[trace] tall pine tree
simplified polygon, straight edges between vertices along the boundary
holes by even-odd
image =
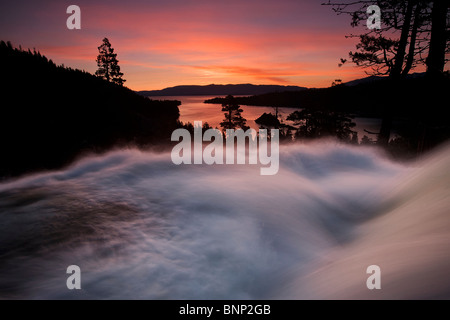
[[[224,132],[228,129],[235,129],[238,127],[246,131],[249,127],[246,124],[246,119],[242,117],[241,112],[244,112],[236,102],[233,96],[230,95],[226,97],[226,101],[222,105],[222,111],[226,113],[224,113],[225,118],[220,124]]]
[[[118,64],[117,55],[114,51],[114,48],[112,48],[108,38],[104,38],[102,44],[98,47],[99,53],[96,60],[97,61],[98,69],[95,74],[97,76],[108,81],[122,86],[126,80],[122,79],[123,74],[120,70],[120,66]]]

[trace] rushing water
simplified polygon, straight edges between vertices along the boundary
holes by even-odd
[[[340,145],[333,142],[318,142],[305,145],[284,146],[280,151],[280,172],[274,176],[260,176],[258,166],[238,165],[173,165],[168,153],[158,154],[133,150],[120,150],[100,156],[86,158],[64,170],[33,175],[0,185],[0,298],[27,298],[230,299],[373,298],[450,298],[450,215],[450,148],[443,149],[419,163],[409,166],[390,162],[373,149]],[[66,267],[77,264],[81,269],[82,290],[68,291]],[[370,264],[381,267],[381,290],[368,290],[366,269]]]

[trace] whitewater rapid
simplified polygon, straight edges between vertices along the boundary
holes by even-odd
[[[375,149],[342,145],[330,141],[280,147],[280,171],[275,176],[260,176],[258,166],[242,165],[173,165],[169,153],[156,153],[133,150],[119,150],[100,156],[87,157],[63,170],[32,175],[0,185],[0,298],[35,299],[380,299],[450,298],[450,215],[450,147],[445,147],[417,163],[402,164],[392,162]],[[81,270],[82,290],[68,290],[66,268],[77,264]],[[368,290],[366,267],[377,264],[381,270],[381,290]]]

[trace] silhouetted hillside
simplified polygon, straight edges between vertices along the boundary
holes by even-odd
[[[366,83],[371,83],[379,80],[383,80],[387,77],[377,76],[372,75],[367,77],[350,81],[343,83],[344,85],[349,86],[353,86]],[[414,79],[421,78],[425,77],[425,73],[414,73],[406,75],[406,79]]]
[[[295,86],[265,85],[240,84],[234,85],[220,85],[210,84],[212,85],[200,86],[196,85],[178,86],[167,88],[161,90],[143,91],[137,92],[144,96],[177,96],[200,95],[255,95],[276,92],[278,92],[305,90],[306,88]]]
[[[450,124],[447,117],[450,87],[450,79],[447,74],[439,77],[414,76],[404,80],[395,81],[388,78],[364,82],[354,85],[339,85],[327,88],[290,92],[272,93],[247,97],[238,97],[234,99],[238,105],[247,105],[300,108],[307,110],[307,114],[314,115],[318,114],[329,115],[338,114],[378,118],[382,120],[380,131],[375,133],[369,133],[378,143],[389,150],[395,157],[410,158],[417,156],[450,138]],[[225,103],[225,98],[213,98],[204,102],[220,104]],[[394,129],[395,135],[390,134]]]
[[[1,107],[0,143],[2,150],[2,156],[0,160],[0,178],[21,174],[28,171],[57,168],[68,163],[82,152],[102,151],[117,145],[133,144],[143,147],[170,140],[170,134],[177,125],[179,114],[178,101],[153,101],[139,95],[127,88],[112,84],[85,72],[56,65],[38,52],[25,51],[13,48],[10,43],[0,42],[0,68],[3,80],[1,91],[2,102]]]
[[[244,105],[289,107],[294,108],[324,108],[331,110],[350,112],[363,116],[374,117],[380,117],[385,108],[389,108],[394,116],[398,116],[410,118],[422,118],[430,117],[434,118],[438,115],[443,116],[446,111],[446,105],[448,101],[448,93],[450,89],[450,81],[448,77],[437,80],[423,77],[414,77],[401,81],[395,82],[387,78],[348,86],[344,84],[328,88],[310,89],[299,91],[271,93],[246,97],[236,97],[237,104]],[[204,101],[206,103],[221,104],[225,98],[215,98]]]

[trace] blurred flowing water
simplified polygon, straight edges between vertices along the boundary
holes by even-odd
[[[0,185],[0,298],[65,299],[239,299],[361,299],[450,298],[450,215],[450,148],[446,147],[418,163],[406,165],[391,162],[374,149],[341,145],[331,142],[319,142],[282,147],[280,151],[280,172],[274,176],[260,176],[259,166],[237,165],[173,165],[168,153],[160,154],[130,150],[115,151],[101,156],[85,158],[64,170],[33,175]],[[68,290],[66,268],[70,265],[80,265],[82,290]],[[381,267],[381,290],[368,290],[366,268],[374,264]]]

